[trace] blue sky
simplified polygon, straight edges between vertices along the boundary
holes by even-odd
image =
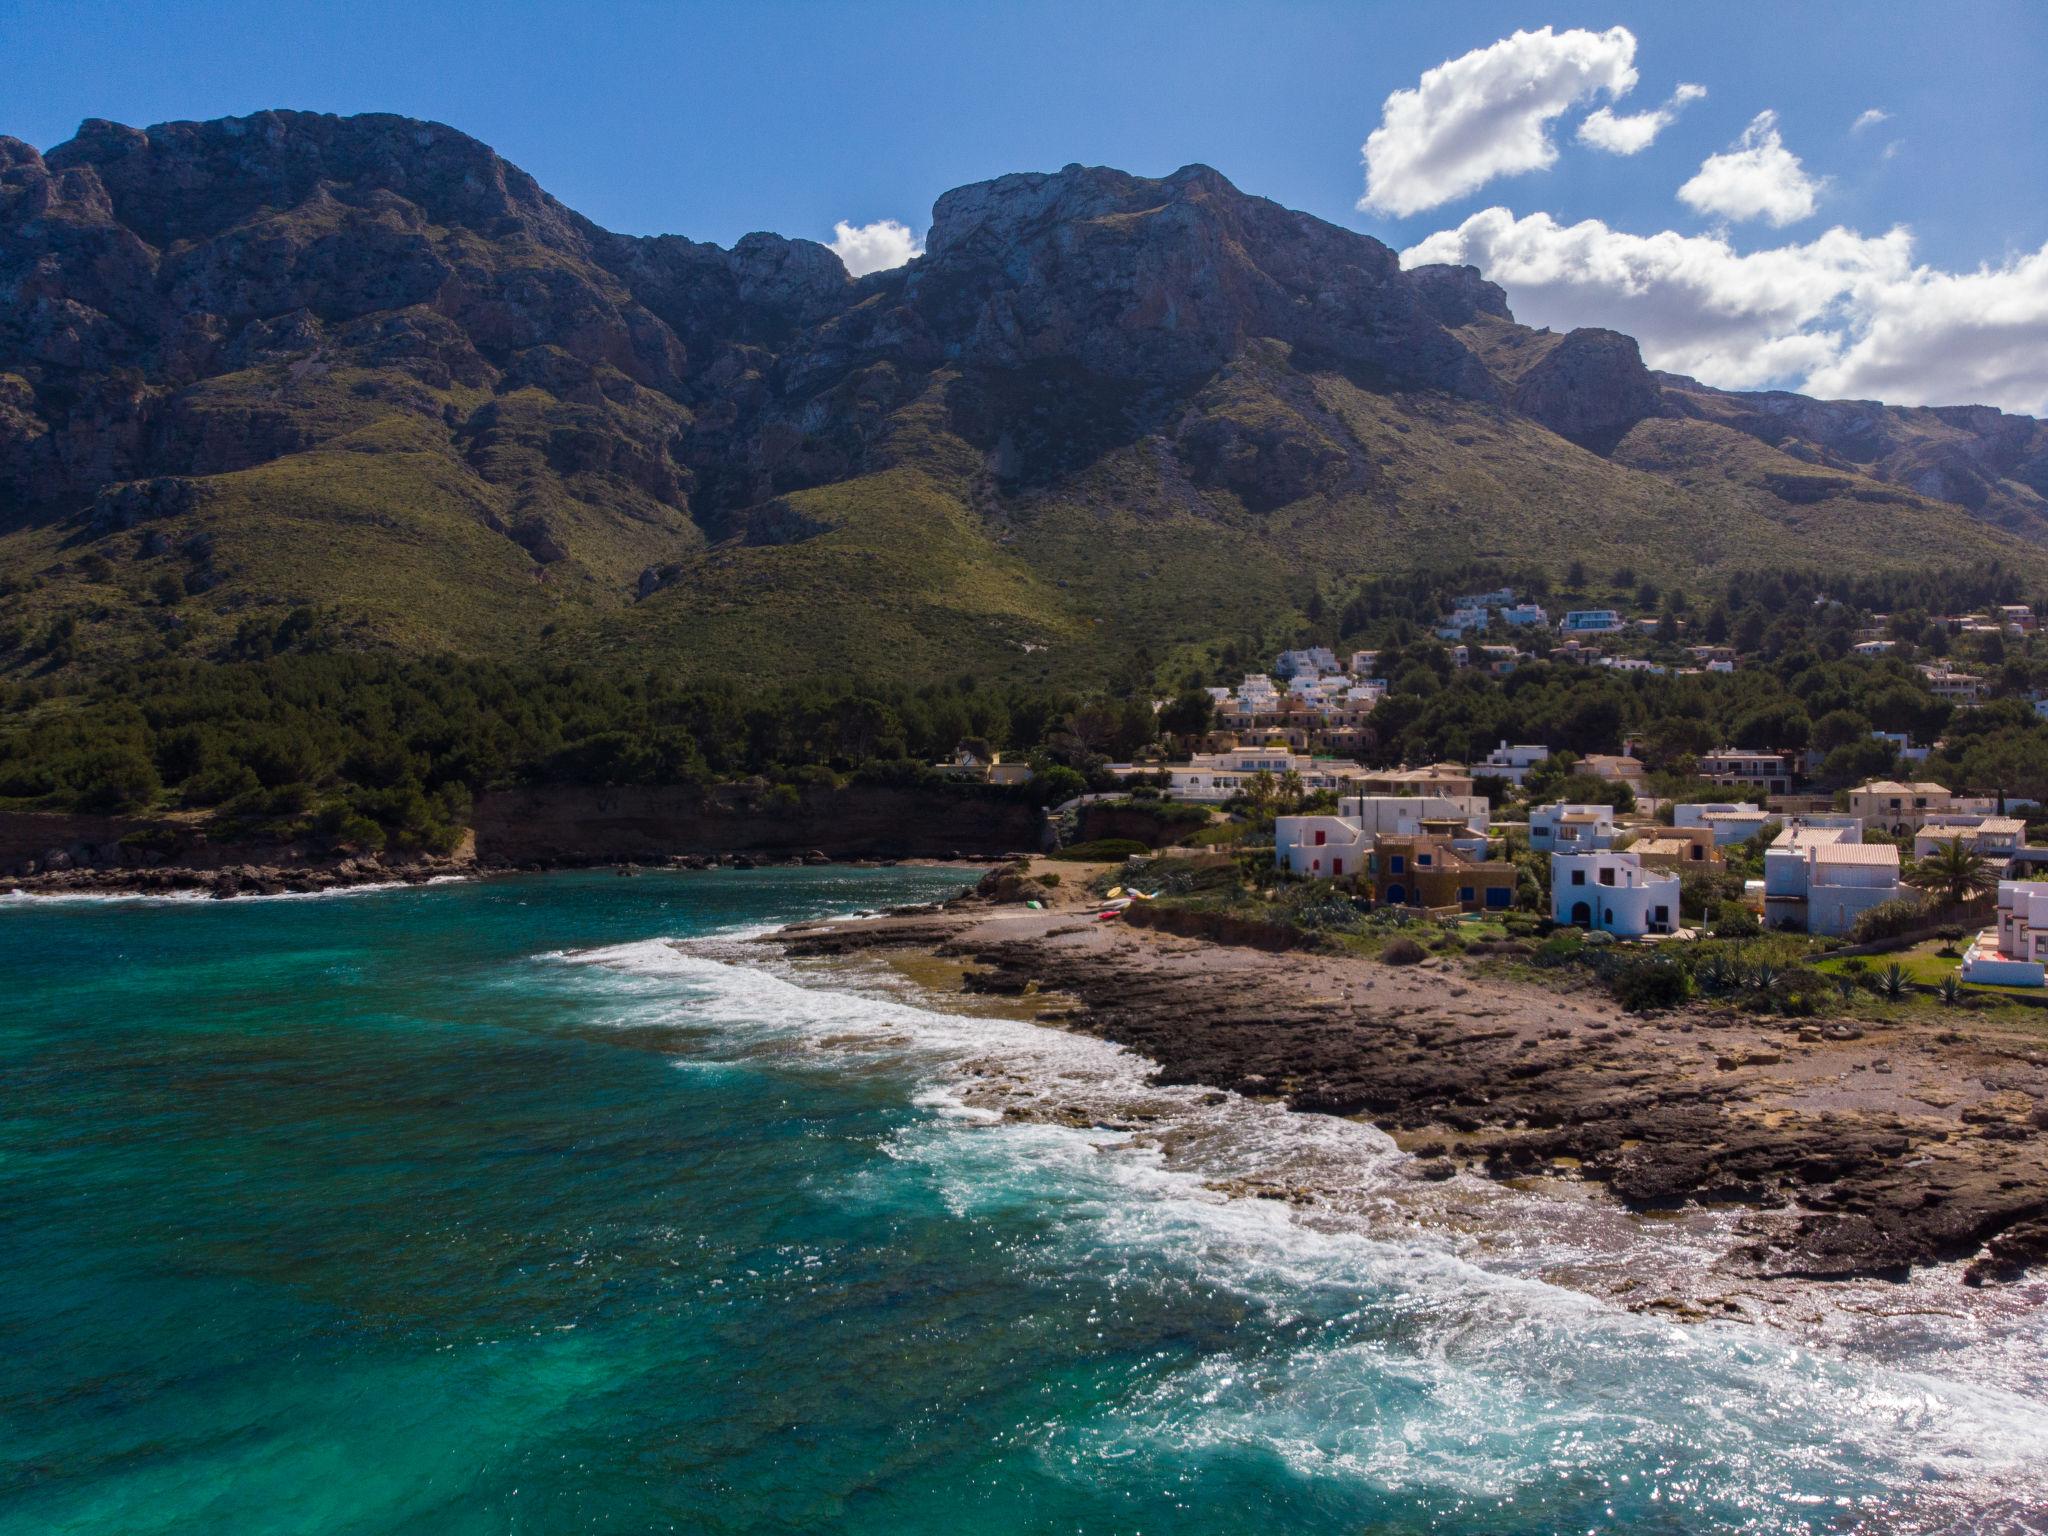
[[[1894,391],[1927,375],[1924,338],[1866,366],[1849,361],[1859,341],[1927,306],[1920,287],[1987,266],[2014,277],[1994,294],[1964,286],[1945,297],[1958,313],[2048,293],[2048,5],[2016,3],[1627,5],[1121,4],[492,4],[89,3],[0,0],[0,130],[48,149],[91,115],[137,124],[283,108],[392,111],[442,120],[486,140],[571,205],[610,228],[729,241],[754,228],[830,240],[835,221],[899,220],[921,234],[937,194],[971,179],[1080,161],[1154,174],[1203,160],[1251,190],[1424,254],[1476,260],[1506,282],[1519,314],[1542,323],[1591,323],[1620,261],[1635,291],[1610,322],[1643,336],[1652,358],[1737,384],[1882,381]],[[1545,26],[1557,37],[1628,33],[1627,90],[1593,86],[1537,128],[1555,150],[1547,168],[1500,176],[1411,212],[1409,197],[1362,210],[1361,145],[1424,72]],[[1787,219],[1682,203],[1676,194],[1712,155],[1729,153],[1762,112],[1811,193],[1812,212]],[[2021,357],[2037,335],[1992,337],[2004,360],[1971,373],[1960,342],[1919,394],[1932,400],[1971,390],[2018,409],[2048,404],[2048,363],[2037,380]],[[1604,153],[1575,137],[1588,112],[1648,113],[1684,82],[1705,87],[1637,154]],[[1709,335],[1693,334],[1680,310],[1701,305],[1744,312]],[[1780,275],[1745,258],[1783,249],[1805,252]],[[1836,227],[1869,244],[1817,253],[1814,244]],[[1871,108],[1887,115],[1873,127],[1850,127]],[[1902,225],[1907,237],[1880,251],[1875,242]],[[1702,254],[1727,271],[1701,279]]]

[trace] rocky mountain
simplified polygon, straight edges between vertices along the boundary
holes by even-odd
[[[855,281],[824,246],[762,233],[722,247],[604,232],[478,142],[437,123],[276,112],[139,130],[96,120],[49,153],[0,137],[0,668],[50,665],[41,636],[71,616],[85,662],[178,646],[201,654],[301,603],[335,609],[371,643],[587,658],[609,656],[760,675],[799,665],[920,675],[969,669],[1084,676],[1139,643],[1155,653],[1263,628],[1364,573],[1465,561],[1630,563],[1684,580],[1769,561],[1858,567],[1993,558],[2048,575],[2048,428],[1980,407],[1927,411],[1719,391],[1645,369],[1634,341],[1611,331],[1539,332],[1515,323],[1500,290],[1469,268],[1403,270],[1384,244],[1244,193],[1200,165],[1154,180],[1093,167],[1004,176],[940,198],[922,259]]]

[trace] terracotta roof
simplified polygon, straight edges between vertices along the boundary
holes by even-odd
[[[1837,843],[1816,845],[1813,850],[1815,861],[1820,864],[1859,865],[1887,865],[1895,867],[1899,864],[1899,850],[1896,846],[1884,844]]]

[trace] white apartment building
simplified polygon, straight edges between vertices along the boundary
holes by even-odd
[[[1500,616],[1503,623],[1512,627],[1546,627],[1549,622],[1547,611],[1543,606],[1533,603],[1521,603],[1501,607]]]
[[[1672,932],[1678,927],[1680,915],[1680,877],[1645,870],[1634,852],[1605,851],[1551,854],[1552,916],[1559,923],[1597,929],[1630,939]]]
[[[1610,848],[1616,837],[1614,807],[1603,803],[1589,804],[1555,803],[1531,808],[1528,819],[1530,848],[1536,852],[1581,852]]]
[[[1224,753],[1194,753],[1187,764],[1168,765],[1171,796],[1197,803],[1220,803],[1243,791],[1262,770],[1276,779],[1290,771],[1298,774],[1307,790],[1338,789],[1367,773],[1360,763],[1343,759],[1317,758],[1282,747],[1247,747]]]
[[[1466,632],[1486,629],[1488,622],[1487,610],[1476,608],[1460,608],[1454,610],[1439,626],[1436,632],[1439,638],[1449,641],[1457,639]]]
[[[1335,654],[1327,646],[1284,651],[1276,660],[1274,672],[1283,677],[1314,676],[1326,673],[1335,673],[1341,670]]]

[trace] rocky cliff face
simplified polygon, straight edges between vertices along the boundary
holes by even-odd
[[[1638,422],[1663,413],[1662,393],[1642,361],[1635,339],[1609,330],[1584,328],[1572,331],[1518,378],[1511,397],[1515,408],[1569,440],[1600,453],[1608,452]]]
[[[1902,408],[1871,401],[1821,401],[1785,392],[1740,393],[1716,390],[1679,375],[1657,375],[1666,413],[1720,423],[1753,436],[1796,458],[1830,468],[1866,474],[1930,498],[1964,507],[1979,518],[2038,541],[2048,539],[2048,423],[1982,406]]]
[[[1301,541],[1395,564],[1422,553],[1370,532],[1501,514],[1467,506],[1461,457],[1500,431],[1544,487],[1641,517],[1644,489],[1579,454],[1614,455],[1634,474],[1661,474],[1688,422],[1735,430],[1773,451],[1739,508],[1702,505],[1699,517],[1775,517],[1774,483],[1803,462],[1877,480],[2048,540],[2048,428],[1981,409],[1925,412],[1720,392],[1647,373],[1630,338],[1594,329],[1557,338],[1515,325],[1501,290],[1471,268],[1402,269],[1386,245],[1245,193],[1202,165],[1154,180],[1081,165],[978,182],[939,199],[922,259],[857,281],[819,244],[754,233],[728,250],[678,237],[634,238],[599,230],[478,141],[445,126],[396,117],[272,113],[138,130],[95,119],[49,153],[0,137],[0,533],[56,529],[111,559],[135,559],[138,589],[170,551],[219,551],[191,582],[218,591],[217,610],[385,594],[403,618],[478,603],[472,635],[613,608],[703,615],[754,610],[791,574],[783,554],[823,541],[841,562],[810,586],[882,603],[874,559],[918,593],[951,550],[929,624],[943,627],[1044,576],[1025,629],[977,642],[1006,652],[1102,622],[1061,591],[1080,573],[1017,541],[1046,507],[1181,528],[1139,565],[1145,575],[1204,530],[1265,539],[1280,513],[1333,526]]]

